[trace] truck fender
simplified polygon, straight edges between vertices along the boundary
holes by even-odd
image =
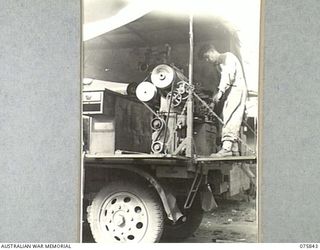
[[[116,166],[118,167],[110,166],[104,166],[107,168],[118,169],[122,169],[127,171],[132,172],[142,177],[148,181],[155,189],[157,192],[162,202],[163,206],[168,218],[174,222],[178,221],[183,215],[177,205],[176,198],[171,193],[164,189],[158,181],[150,174],[138,168],[130,166],[131,167],[121,166]]]

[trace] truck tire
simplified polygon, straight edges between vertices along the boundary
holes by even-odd
[[[175,240],[180,241],[189,237],[196,231],[202,222],[203,213],[200,196],[197,195],[190,209],[184,210],[183,208],[186,197],[177,197],[177,202],[180,209],[184,216],[180,219],[174,224],[171,220],[166,220],[164,227],[164,231],[163,233],[162,240],[171,242]]]
[[[93,237],[97,243],[128,242],[158,242],[162,234],[164,219],[162,205],[156,193],[143,182],[123,181],[118,181],[110,183],[98,192],[92,203],[88,208],[88,219]]]

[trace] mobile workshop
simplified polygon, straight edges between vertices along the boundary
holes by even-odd
[[[88,226],[96,242],[157,242],[163,239],[183,239],[189,237],[200,225],[204,211],[209,211],[216,207],[215,197],[228,198],[255,187],[255,176],[252,172],[256,168],[257,91],[249,85],[258,85],[257,75],[248,74],[249,93],[247,115],[243,122],[239,139],[240,143],[240,155],[213,159],[209,154],[219,151],[222,121],[219,115],[219,107],[211,108],[210,101],[219,81],[219,73],[196,57],[199,46],[212,41],[220,51],[230,51],[246,62],[243,66],[246,73],[253,68],[256,61],[252,60],[252,53],[245,53],[251,45],[245,47],[241,35],[230,20],[221,19],[214,13],[205,17],[189,11],[178,14],[158,9],[154,10],[146,7],[134,17],[128,18],[123,23],[108,27],[94,20],[95,16],[87,16],[88,24],[84,26],[84,55],[83,110],[84,172],[83,199],[83,224]],[[119,7],[118,16],[131,9],[129,4]],[[110,25],[117,15],[111,11],[108,24]]]

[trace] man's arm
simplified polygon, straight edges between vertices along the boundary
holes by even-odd
[[[222,70],[221,71],[221,77],[220,82],[218,87],[219,91],[219,92],[217,93],[222,92],[223,95],[227,89],[232,85],[235,79],[236,71],[236,63],[234,59],[232,54],[228,54],[230,55],[227,55],[224,62],[220,65]]]

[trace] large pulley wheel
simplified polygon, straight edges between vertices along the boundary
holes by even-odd
[[[139,84],[136,89],[136,95],[139,100],[143,102],[148,102],[152,100],[152,99],[156,97],[157,91],[156,87],[151,83],[146,81]]]
[[[127,182],[121,182],[111,182],[97,194],[88,210],[88,219],[93,237],[97,243],[113,243],[111,242],[126,243],[149,242],[151,243],[159,241],[163,230],[163,212],[161,203],[156,193],[145,184],[141,183]]]
[[[167,65],[163,64],[161,64],[154,68],[151,74],[151,80],[152,82],[157,88],[164,89],[168,88],[174,82],[176,74],[174,70],[174,69]]]
[[[184,215],[175,223],[167,219],[164,226],[164,230],[162,238],[163,240],[172,241],[176,240],[180,241],[189,237],[198,229],[201,223],[203,216],[203,212],[201,202],[200,195],[197,195],[190,209],[183,209],[183,208],[186,197],[182,196],[176,197],[178,206],[180,210]]]

